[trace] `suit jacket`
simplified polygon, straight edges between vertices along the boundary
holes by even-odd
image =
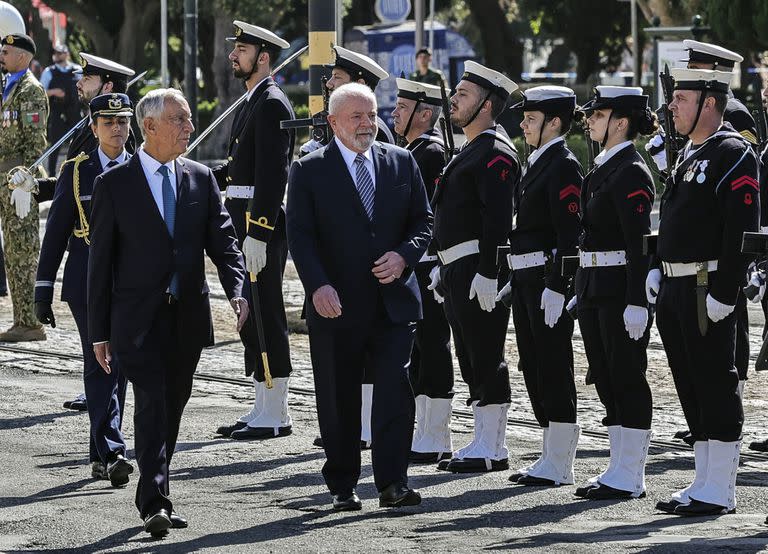
[[[289,175],[287,211],[287,224],[289,248],[308,298],[306,309],[309,328],[335,328],[365,325],[374,320],[381,299],[391,321],[398,323],[414,321],[422,317],[420,292],[413,270],[430,241],[431,211],[419,169],[412,155],[404,149],[375,142],[372,148],[376,187],[373,220],[369,220],[352,177],[334,140],[328,145],[294,162]],[[374,261],[387,251],[396,251],[405,259],[407,267],[402,276],[391,284],[381,285],[372,273]],[[338,292],[342,306],[342,316],[328,320],[318,315],[311,300],[312,294],[323,285],[332,285]]]
[[[228,146],[228,163],[214,171],[221,186],[254,186],[254,195],[250,202],[243,199],[227,200],[227,207],[233,219],[238,236],[241,241],[246,237],[245,215],[250,212],[252,220],[261,223],[248,225],[248,235],[267,243],[282,213],[282,206],[295,139],[294,130],[280,130],[280,121],[294,119],[294,113],[285,94],[270,76],[259,84],[249,100],[238,111],[233,123]]]
[[[643,255],[643,236],[650,233],[650,219],[655,193],[653,180],[646,164],[633,145],[629,145],[616,153],[604,163],[591,170],[585,177],[581,197],[582,223],[584,230],[580,240],[581,250],[589,252],[625,250],[627,262],[625,266],[579,268],[576,275],[576,289],[579,301],[608,300],[622,302],[628,305],[646,306],[645,281],[649,265],[648,255]]]
[[[37,272],[35,292],[35,301],[52,302],[55,278],[65,251],[69,251],[64,270],[61,299],[67,302],[82,305],[86,304],[86,293],[89,246],[84,237],[76,237],[73,230],[81,228],[80,219],[74,192],[74,174],[75,164],[69,160],[63,167],[58,179],[52,204],[49,212]],[[97,147],[78,165],[79,185],[78,195],[87,220],[90,220],[93,185],[97,177],[104,172],[99,156]]]
[[[245,273],[232,222],[222,205],[219,191],[211,170],[193,161],[182,158],[175,160],[177,203],[174,238],[169,234],[164,220],[153,198],[138,155],[128,161],[99,176],[94,186],[91,226],[91,251],[88,270],[88,321],[91,342],[111,341],[113,350],[122,351],[140,348],[169,286],[173,273],[177,272],[179,285],[179,333],[191,348],[208,346],[214,341],[204,264],[204,252],[214,261],[227,298],[241,296]]]

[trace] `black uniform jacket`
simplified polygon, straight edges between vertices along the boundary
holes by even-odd
[[[247,203],[242,200],[233,205],[227,204],[240,240],[246,236],[246,213],[250,212],[251,222],[248,226],[247,235],[267,243],[283,210],[282,204],[285,193],[289,168],[294,145],[295,134],[293,130],[280,130],[280,121],[296,118],[286,95],[270,76],[259,84],[249,100],[237,111],[230,136],[227,163],[213,170],[222,191],[228,186],[254,186],[253,199]]]
[[[768,146],[766,146],[761,155],[759,164],[760,188],[760,204],[761,208],[760,225],[763,227],[768,226]]]
[[[543,266],[515,271],[512,276],[516,281],[539,280],[546,274],[546,287],[564,294],[568,283],[561,273],[562,256],[575,255],[581,230],[581,224],[579,216],[579,203],[583,178],[582,169],[578,161],[562,140],[547,148],[524,173],[516,189],[514,199],[514,227],[510,235],[511,254],[523,254],[539,251],[549,254],[556,252],[547,268]]]
[[[174,271],[178,277],[178,331],[191,350],[213,344],[213,333],[204,260],[205,253],[214,263],[227,298],[240,297],[245,277],[244,265],[230,217],[222,205],[220,192],[211,170],[196,162],[180,157],[175,162],[177,196],[174,237],[170,236],[165,222],[154,200],[138,155],[99,176],[94,184],[91,227],[91,248],[88,271],[88,325],[91,342],[111,341],[113,350],[126,351],[141,347],[168,289]]]
[[[579,301],[608,300],[622,302],[627,305],[646,306],[645,281],[649,265],[648,256],[643,255],[643,236],[649,233],[652,207],[655,195],[655,189],[649,169],[633,145],[627,145],[602,164],[596,167],[585,176],[582,190],[581,201],[583,233],[580,242],[580,249],[585,252],[625,250],[626,266],[619,266],[579,268],[576,277],[576,289]]]
[[[436,129],[434,129],[421,135],[407,145],[406,149],[410,151],[416,160],[420,170],[427,194],[430,199],[433,197],[437,183],[445,165],[445,149],[443,141]]]
[[[336,141],[332,140],[328,145],[309,154],[294,162],[290,172],[287,208],[287,225],[289,248],[307,296],[306,315],[309,328],[345,328],[371,324],[377,315],[378,308],[382,303],[390,320],[395,323],[412,322],[422,318],[421,299],[414,269],[429,243],[431,212],[419,169],[412,155],[400,147],[373,142],[372,150],[375,173],[375,194],[373,220],[369,219]],[[375,260],[388,251],[395,251],[403,257],[407,266],[401,277],[390,284],[381,285],[372,273]],[[337,290],[342,306],[342,316],[328,320],[318,315],[311,300],[312,294],[323,285],[331,285]]]
[[[63,167],[55,188],[55,194],[49,212],[38,265],[35,292],[35,301],[53,302],[53,286],[47,285],[54,282],[65,251],[69,251],[64,271],[61,298],[65,302],[86,306],[86,289],[89,246],[85,237],[74,236],[74,231],[82,228],[74,190],[74,177],[75,163],[69,160]],[[90,220],[91,208],[91,199],[94,181],[103,171],[99,156],[98,149],[94,149],[77,167],[79,188],[78,195],[86,221]]]
[[[710,294],[721,303],[735,305],[739,287],[744,284],[747,267],[751,257],[740,252],[744,231],[757,231],[759,224],[760,203],[756,156],[748,141],[734,131],[726,122],[719,130],[686,157],[690,143],[681,152],[668,180],[662,198],[657,256],[661,262],[698,262],[718,260],[718,270],[710,274]]]
[[[729,123],[733,128],[737,132],[749,141],[751,145],[756,146],[758,141],[757,136],[757,132],[755,120],[748,109],[741,101],[734,97],[729,97],[727,103],[723,118],[725,122]]]
[[[430,251],[441,251],[465,241],[479,240],[480,256],[477,272],[487,278],[498,278],[497,249],[507,243],[512,224],[513,192],[520,175],[520,164],[514,147],[501,125],[483,132],[462,148],[446,167],[437,185],[433,199],[435,214],[434,233]]]

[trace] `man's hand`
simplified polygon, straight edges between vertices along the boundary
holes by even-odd
[[[47,94],[52,97],[61,98],[65,98],[66,94],[64,90],[59,88],[54,88],[56,89],[48,89]]]
[[[236,297],[231,299],[230,303],[237,318],[237,330],[239,333],[248,318],[249,312],[249,307],[248,303],[246,299],[242,297]]]
[[[265,266],[267,262],[267,257],[266,253],[267,243],[248,236],[245,239],[243,245],[243,252],[245,259],[246,270],[256,276]]]
[[[392,251],[388,251],[375,261],[372,271],[381,284],[388,284],[393,282],[401,276],[406,266],[406,262],[402,256],[396,252]]]
[[[38,301],[34,303],[34,309],[36,318],[43,324],[50,324],[52,328],[56,328],[56,324],[51,302]]]
[[[8,187],[13,190],[17,188],[27,192],[37,192],[37,182],[33,175],[25,168],[20,167],[9,174],[8,181]]]
[[[342,313],[342,307],[336,290],[330,285],[324,285],[316,290],[312,295],[313,304],[318,314],[325,318],[334,318],[339,317]]]
[[[112,358],[111,355],[110,343],[108,341],[102,343],[94,344],[93,347],[95,356],[97,361],[102,368],[107,374],[111,374],[111,368],[110,363]]]
[[[14,205],[16,214],[20,219],[26,218],[29,214],[31,210],[31,193],[25,191],[21,189],[16,189],[11,192],[10,200],[12,205]]]

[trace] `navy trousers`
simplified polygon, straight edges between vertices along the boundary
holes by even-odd
[[[193,375],[200,357],[201,348],[190,348],[179,335],[176,306],[163,304],[159,309],[152,326],[140,348],[115,354],[121,369],[133,386],[135,401],[134,425],[136,458],[140,473],[135,502],[142,518],[162,508],[172,511],[169,483],[169,468],[176,445],[183,410],[191,394]]]
[[[409,361],[414,335],[415,324],[395,324],[389,321],[382,306],[376,321],[371,324],[347,329],[310,329],[309,334],[319,425],[327,459],[322,472],[331,494],[346,494],[356,487],[361,471],[360,437],[361,433],[361,389],[364,367],[370,368],[374,378],[373,401],[371,418],[372,436],[372,460],[375,485],[380,492],[392,483],[407,485],[407,470],[414,423],[414,399],[408,377]]]
[[[69,303],[69,307],[76,323],[81,340],[84,362],[83,378],[90,422],[89,444],[90,461],[100,461],[105,464],[113,461],[118,454],[125,454],[125,443],[121,430],[127,384],[125,377],[120,370],[119,365],[113,360],[111,374],[107,374],[97,362],[91,345],[88,338],[87,317],[87,309],[85,305]]]

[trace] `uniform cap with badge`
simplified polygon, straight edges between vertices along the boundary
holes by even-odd
[[[692,90],[718,92],[727,94],[733,74],[732,72],[715,70],[680,68],[672,68],[670,72],[674,80],[674,90]]]
[[[442,106],[442,100],[441,89],[439,87],[402,78],[396,78],[396,82],[398,90],[397,97],[408,99],[435,106]]]
[[[234,36],[225,38],[230,42],[239,42],[247,44],[251,44],[261,48],[269,47],[281,49],[285,49],[289,48],[290,44],[271,31],[239,20],[233,21],[234,29]]]
[[[513,92],[518,89],[518,85],[513,81],[501,73],[484,66],[474,61],[469,60],[464,63],[464,72],[461,79],[471,82],[495,94],[505,101]]]
[[[349,73],[353,82],[362,78],[372,90],[376,87],[379,81],[387,78],[390,74],[369,57],[347,49],[340,46],[333,46],[336,57],[334,63],[325,66],[329,68],[340,68]]]
[[[572,113],[576,107],[576,96],[573,90],[567,87],[546,85],[531,88],[522,92],[523,96],[523,100],[511,106],[511,109],[522,111],[540,111],[547,114]]]
[[[74,73],[81,73],[84,75],[98,75],[107,80],[111,80],[115,78],[127,78],[132,76],[136,73],[132,69],[117,63],[111,60],[90,54],[85,53],[81,53],[81,68],[75,69]]]
[[[684,48],[688,49],[688,59],[680,60],[689,63],[699,63],[712,64],[720,67],[715,69],[728,69],[732,70],[737,62],[743,62],[743,57],[737,53],[719,46],[690,39],[683,40]]]
[[[580,109],[588,114],[596,110],[607,109],[631,110],[632,109],[645,110],[648,106],[649,97],[643,93],[643,89],[639,87],[609,86],[601,86],[596,86],[593,92],[593,98],[583,105]]]
[[[110,93],[97,96],[89,103],[90,112],[92,119],[99,117],[130,117],[133,115],[132,102],[126,94],[118,93]]]
[[[25,34],[16,33],[7,35],[0,40],[0,45],[6,45],[15,47],[28,52],[35,56],[36,52],[36,45],[32,38]]]

